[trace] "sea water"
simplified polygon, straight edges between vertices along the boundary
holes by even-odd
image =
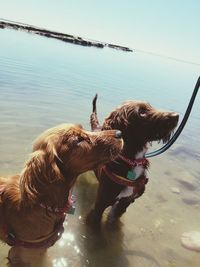
[[[32,142],[43,130],[64,122],[81,123],[86,129],[90,129],[89,118],[92,108],[92,98],[98,93],[97,111],[101,122],[114,108],[126,100],[133,99],[139,99],[148,101],[156,108],[174,111],[180,114],[180,121],[183,116],[197,79],[200,73],[200,65],[188,64],[178,61],[134,51],[130,53],[107,48],[102,49],[90,48],[69,44],[59,41],[12,30],[1,29],[0,34],[0,175],[4,176],[20,172],[31,150]],[[200,169],[199,165],[200,155],[200,144],[199,140],[200,128],[200,96],[197,96],[191,115],[182,133],[172,148],[160,156],[150,159],[151,165],[148,173],[149,179],[145,194],[132,205],[128,209],[118,225],[110,229],[106,228],[106,213],[103,219],[101,233],[94,233],[85,225],[84,218],[94,204],[96,193],[97,183],[93,173],[89,172],[79,177],[74,189],[76,197],[76,210],[75,215],[69,215],[65,225],[65,232],[61,240],[56,243],[49,251],[48,266],[100,266],[147,267],[151,266],[170,267],[199,267],[200,261],[200,253],[188,250],[181,246],[181,236],[183,232],[194,231],[200,231]],[[0,266],[4,266],[8,246],[0,244]],[[153,150],[159,146],[153,144]]]

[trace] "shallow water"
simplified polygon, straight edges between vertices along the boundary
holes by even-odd
[[[98,49],[75,46],[57,41],[10,30],[0,30],[0,37],[0,175],[6,175],[20,172],[27,157],[31,150],[32,142],[37,135],[47,128],[63,122],[76,122],[81,123],[89,130],[89,117],[91,110],[91,101],[96,92],[99,92],[98,113],[101,120],[114,108],[122,102],[128,99],[143,99],[149,101],[153,106],[178,112],[182,118],[196,81],[200,73],[200,66],[186,64],[141,53],[126,53],[108,49]],[[79,177],[74,190],[76,197],[76,211],[74,216],[69,215],[65,225],[65,233],[60,241],[53,247],[49,249],[48,260],[54,267],[67,266],[96,266],[173,267],[199,266],[200,260],[200,253],[190,251],[182,247],[180,242],[181,234],[188,231],[200,231],[200,170],[199,166],[200,152],[199,134],[200,130],[200,123],[199,96],[198,96],[187,125],[178,140],[169,151],[158,157],[151,159],[151,166],[149,172],[150,179],[145,194],[130,207],[119,224],[112,229],[108,228],[106,224],[106,212],[102,225],[102,232],[98,234],[91,231],[84,223],[84,218],[94,202],[97,185],[94,175],[90,172]],[[0,266],[5,266],[5,259],[8,247],[0,244]]]

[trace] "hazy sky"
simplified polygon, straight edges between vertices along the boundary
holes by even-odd
[[[101,0],[7,0],[0,0],[0,18],[8,19],[38,26],[46,27],[46,28],[101,41],[111,42],[137,49],[200,63],[200,0]]]

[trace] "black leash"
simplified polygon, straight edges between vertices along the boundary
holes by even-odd
[[[164,152],[171,147],[174,142],[175,142],[182,131],[188,119],[193,106],[193,104],[195,100],[197,94],[200,86],[200,76],[197,81],[192,95],[186,111],[181,123],[176,131],[172,137],[164,146],[159,149],[149,153],[145,154],[145,157],[148,158],[156,156]]]

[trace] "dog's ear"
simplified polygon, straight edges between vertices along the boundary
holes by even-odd
[[[103,129],[109,130],[113,129],[124,130],[124,128],[126,128],[128,124],[128,115],[125,110],[119,109],[117,109],[110,113],[110,114],[105,120],[104,124],[103,125]]]
[[[50,144],[49,143],[45,151],[43,150],[38,150],[31,154],[30,158],[26,163],[24,168],[20,176],[20,185],[21,193],[29,199],[33,201],[37,198],[38,194],[38,187],[52,183],[61,179],[63,179],[63,177],[56,163],[57,155],[55,148]]]

